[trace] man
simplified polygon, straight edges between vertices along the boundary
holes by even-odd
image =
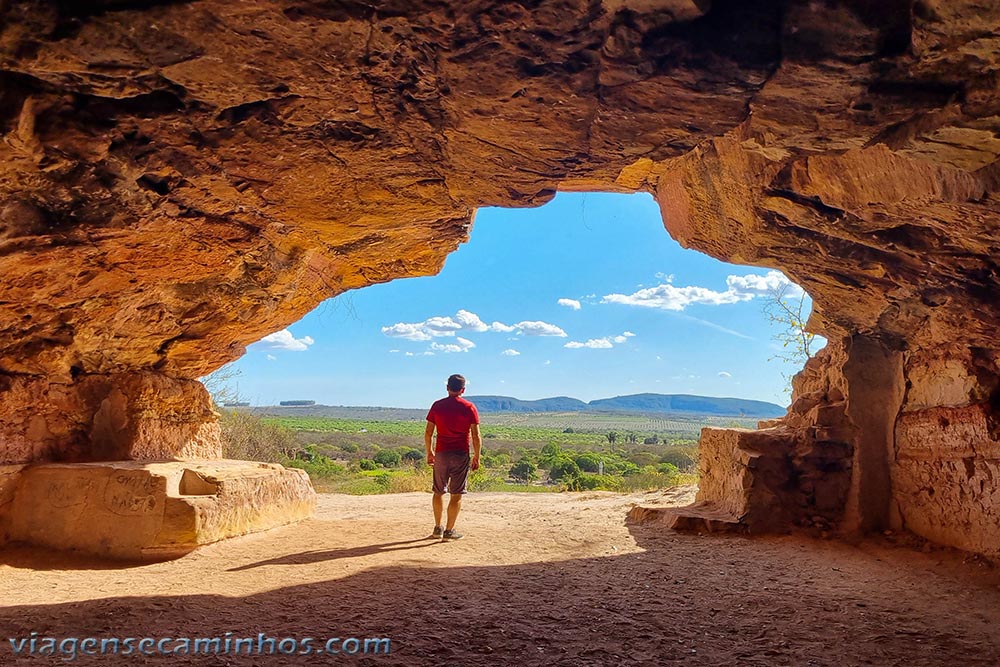
[[[462,375],[454,374],[447,379],[448,396],[433,403],[428,413],[425,434],[425,446],[428,464],[433,465],[433,508],[435,523],[432,537],[439,537],[445,540],[455,540],[463,538],[454,528],[461,506],[462,495],[466,493],[467,479],[470,470],[478,470],[482,443],[479,427],[479,416],[475,405],[461,397],[465,390],[466,380]],[[446,525],[442,525],[443,497],[446,492],[450,493]],[[474,452],[471,462],[469,454],[470,433]],[[437,433],[436,446],[432,451],[432,440],[436,429]]]

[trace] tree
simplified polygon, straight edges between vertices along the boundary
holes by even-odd
[[[625,439],[626,443],[633,444],[637,444],[637,436],[634,432],[630,432],[626,434]]]
[[[509,473],[510,477],[518,481],[526,483],[538,478],[537,467],[533,461],[523,458],[510,468]]]
[[[606,435],[607,441],[608,439],[609,444],[614,444],[617,440],[618,436],[617,432],[613,431],[611,431]]]
[[[806,292],[792,283],[784,281],[781,285],[770,287],[764,296],[763,312],[770,323],[778,329],[771,337],[782,346],[782,351],[772,357],[801,366],[812,356],[815,334],[805,331],[810,308]]]

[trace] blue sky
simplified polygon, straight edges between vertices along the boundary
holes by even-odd
[[[480,209],[468,241],[449,257],[439,276],[404,279],[349,292],[325,303],[297,323],[249,347],[247,354],[233,365],[240,371],[234,382],[242,399],[257,405],[276,404],[279,400],[308,399],[331,405],[374,405],[423,408],[442,395],[446,376],[458,372],[468,377],[468,394],[497,394],[529,399],[566,395],[585,400],[645,392],[731,396],[787,403],[784,377],[798,369],[771,358],[778,349],[758,295],[767,287],[787,281],[779,272],[722,263],[698,252],[682,249],[664,230],[658,208],[650,195],[560,193],[551,203],[536,209]]]

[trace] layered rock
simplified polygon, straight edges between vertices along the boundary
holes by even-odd
[[[796,406],[776,432],[768,458],[784,458],[802,484],[774,495],[791,522],[844,493],[842,522],[860,529],[899,524],[952,543],[989,551],[998,540],[987,528],[996,506],[991,495],[998,289],[1000,112],[1000,6],[983,0],[772,2],[665,0],[545,0],[461,3],[330,0],[52,3],[15,1],[0,4],[0,445],[0,461],[204,456],[216,447],[206,400],[186,383],[241,355],[246,345],[300,318],[327,297],[392,278],[433,273],[467,235],[477,206],[538,206],[559,190],[651,191],[660,203],[667,228],[681,243],[729,261],[781,269],[807,289],[816,303],[810,327],[835,342],[796,389]],[[705,441],[757,452],[761,437],[716,434]],[[965,540],[956,520],[980,536]],[[841,510],[817,511],[824,522]]]

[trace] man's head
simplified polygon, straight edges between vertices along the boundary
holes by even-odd
[[[459,395],[463,393],[466,385],[466,380],[462,375],[454,374],[447,379],[447,389],[450,395]]]

